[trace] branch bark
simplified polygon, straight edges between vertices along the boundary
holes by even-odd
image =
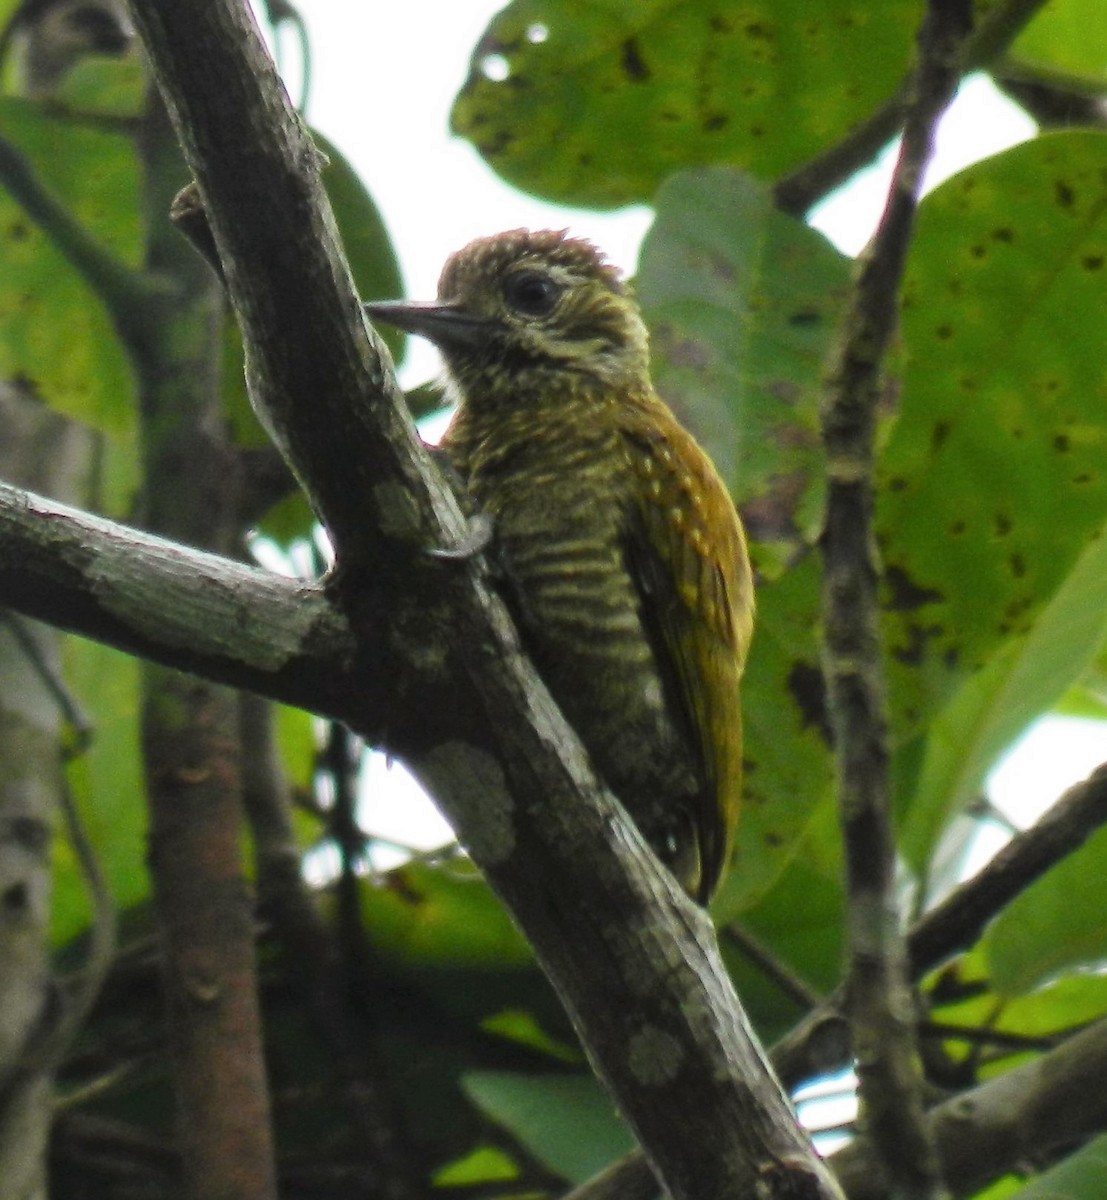
[[[969,1197],[1006,1174],[1049,1162],[1058,1151],[1076,1145],[1107,1128],[1107,1092],[1101,1085],[1107,1066],[1107,1022],[1099,1021],[1048,1053],[931,1109],[926,1121],[939,1152],[944,1180],[955,1197]],[[861,1136],[829,1159],[851,1200],[887,1200],[870,1139]]]
[[[371,715],[372,680],[357,671],[356,647],[350,625],[321,587],[289,579],[143,533],[0,482],[0,604],[142,658],[328,715],[350,719],[355,693]]]
[[[176,1118],[186,1196],[215,1200],[275,1200],[276,1167],[257,982],[253,901],[242,857],[243,814],[237,696],[218,684],[144,661],[141,673],[141,741],[150,820],[149,859],[162,945],[161,969],[168,1019]],[[172,198],[188,177],[164,108],[151,90],[138,130],[137,143],[142,169],[146,274],[172,281],[173,310],[154,308],[146,329],[120,331],[137,374],[139,434],[143,478],[142,519],[152,531],[217,552],[237,555],[243,544],[238,459],[222,416],[221,358],[227,314],[218,281],[165,220]]]
[[[244,6],[231,0],[186,0],[172,5],[135,0],[134,13],[200,188],[246,343],[250,391],[330,531],[339,562],[330,586],[362,644],[372,645],[373,679],[392,681],[387,726],[367,728],[368,710],[344,713],[354,726],[407,761],[428,786],[532,943],[572,1017],[588,1051],[674,1198],[748,1194],[833,1198],[839,1191],[798,1127],[739,1009],[707,921],[652,858],[636,830],[590,772],[581,747],[522,658],[481,564],[443,564],[425,553],[426,547],[459,544],[465,527],[456,503],[418,445],[379,342],[368,331],[340,253],[310,140],[284,97]]]
[[[958,85],[961,45],[971,26],[971,4],[931,0],[918,39],[919,64],[887,205],[873,242],[862,257],[838,347],[830,362],[821,423],[827,462],[826,518],[821,543],[824,565],[822,600],[825,675],[834,736],[839,814],[843,838],[848,904],[848,1007],[863,1124],[869,1129],[890,1193],[912,1200],[929,1200],[942,1194],[937,1161],[923,1116],[922,1079],[896,894],[894,839],[891,826],[888,727],[879,628],[878,569],[873,530],[875,434],[885,351],[895,326],[899,288],[925,169],[937,124]]]

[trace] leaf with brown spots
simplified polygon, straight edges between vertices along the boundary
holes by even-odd
[[[707,449],[736,498],[756,547],[755,560],[762,574],[773,574],[813,543],[821,518],[822,472],[817,417],[822,365],[839,318],[840,300],[849,282],[849,263],[816,232],[776,210],[767,189],[740,172],[724,167],[683,172],[667,181],[657,196],[657,217],[643,247],[636,290],[651,333],[652,371],[658,390]]]
[[[769,180],[830,147],[891,93],[909,66],[918,8],[916,0],[885,0],[879,5],[850,0],[814,5],[808,0],[780,0],[756,10],[736,0],[640,0],[630,5],[584,5],[566,0],[516,0],[495,16],[474,54],[470,74],[454,104],[453,131],[469,139],[503,177],[519,188],[565,203],[604,207],[649,199],[666,176],[691,165],[729,162]],[[851,69],[843,81],[843,62],[862,69]]]
[[[36,226],[29,225],[21,207],[0,188],[0,379],[21,376],[52,409],[103,430],[119,433],[132,427],[133,378],[106,311],[79,274]],[[122,133],[107,131],[68,114],[45,114],[30,102],[4,96],[0,100],[0,135],[28,161],[33,171],[100,242],[128,264],[136,264],[140,248],[138,163],[130,139]]]
[[[897,738],[904,742],[939,716],[903,833],[911,858],[921,868],[949,817],[977,791],[994,756],[1033,717],[1049,708],[1085,667],[1099,645],[1100,624],[1072,616],[1065,626],[1047,622],[1079,575],[1082,555],[1107,518],[1107,378],[1102,367],[1107,324],[1102,272],[1088,270],[1086,260],[1107,246],[1107,135],[1070,132],[1046,135],[968,169],[932,193],[922,205],[905,283],[902,328],[907,357],[899,417],[884,448],[877,522],[885,573],[890,694]],[[1094,574],[1081,586],[1086,603],[1107,610],[1107,569],[1098,593]]]
[[[933,724],[910,817],[904,831],[903,852],[920,871],[929,860],[934,844],[952,814],[962,810],[978,796],[985,776],[998,755],[1087,668],[1097,650],[1107,644],[1107,536],[1100,535],[1090,542],[1059,589],[1027,630],[1002,642],[984,667],[968,679]]]

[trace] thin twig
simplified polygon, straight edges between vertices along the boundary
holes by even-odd
[[[1107,87],[1100,81],[1051,69],[1040,64],[1004,59],[995,64],[992,74],[997,86],[1018,104],[1043,128],[1069,128],[1074,126],[1103,127],[1107,122]]]
[[[1087,779],[1070,787],[1038,821],[1003,847],[978,874],[958,887],[939,904],[921,917],[909,934],[907,946],[910,976],[916,979],[976,941],[986,924],[1020,893],[1055,864],[1081,846],[1094,831],[1107,821],[1107,762],[1094,770]]]
[[[118,926],[115,905],[102,868],[82,820],[69,786],[63,775],[60,790],[60,806],[67,834],[74,851],[91,904],[92,912],[88,953],[82,972],[61,1019],[46,1043],[39,1065],[52,1070],[59,1063],[74,1037],[83,1026],[98,996],[112,964],[116,950]]]
[[[918,1030],[920,1037],[935,1038],[966,1043],[976,1046],[989,1047],[1001,1047],[1009,1051],[1047,1051],[1059,1044],[1063,1037],[1055,1035],[1037,1037],[980,1026],[967,1026],[947,1022],[926,1020],[919,1023]]]
[[[773,188],[775,203],[783,211],[800,216],[872,160],[901,128],[912,93],[915,75],[913,71],[888,99],[866,119],[854,127],[837,143],[779,180]],[[962,47],[962,74],[988,65],[1002,53],[1043,5],[1046,0],[1007,0],[991,9]]]
[[[8,611],[0,614],[0,622],[8,628],[26,661],[56,705],[64,722],[68,725],[72,738],[74,752],[79,753],[86,745],[92,734],[91,722],[53,664],[47,658],[24,618],[17,613]]]
[[[925,1200],[942,1195],[936,1158],[923,1117],[922,1077],[905,966],[906,958],[896,901],[895,850],[890,818],[889,756],[884,676],[879,633],[878,578],[873,535],[875,421],[883,376],[883,357],[895,326],[898,292],[914,223],[923,172],[931,153],[936,125],[957,88],[962,42],[972,24],[969,0],[931,0],[919,34],[919,67],[888,202],[874,241],[862,259],[840,344],[831,362],[821,418],[828,477],[825,527],[821,542],[823,558],[824,670],[833,725],[848,899],[849,1011],[862,1117],[894,1194],[909,1200]]]

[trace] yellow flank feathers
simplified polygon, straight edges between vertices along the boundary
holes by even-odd
[[[623,282],[591,244],[559,232],[518,230],[474,242],[447,261],[436,303],[369,305],[369,313],[432,339],[442,351],[458,411],[442,444],[478,506],[493,520],[495,550],[503,566],[505,596],[538,669],[591,755],[598,771],[689,894],[706,903],[726,869],[739,809],[742,770],[739,684],[752,629],[754,599],[744,533],[730,496],[709,459],[657,395],[648,376],[648,333]]]

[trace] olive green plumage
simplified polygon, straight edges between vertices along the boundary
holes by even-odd
[[[690,895],[706,902],[726,867],[738,813],[741,785],[741,727],[738,688],[752,626],[753,592],[744,534],[729,494],[706,456],[657,395],[649,378],[647,332],[627,289],[591,244],[556,233],[519,230],[476,241],[450,258],[442,274],[437,303],[367,306],[374,315],[429,338],[441,348],[458,410],[442,444],[479,509],[490,515],[508,603],[542,677],[587,748],[598,771]]]

